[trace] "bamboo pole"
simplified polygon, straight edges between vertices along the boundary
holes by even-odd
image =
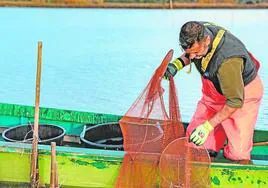
[[[36,188],[38,185],[38,161],[38,138],[39,116],[40,96],[40,86],[41,74],[42,54],[42,43],[40,40],[38,43],[38,50],[37,65],[36,84],[35,106],[34,125],[33,137],[32,148],[32,152],[31,171],[31,186],[32,188]]]
[[[55,188],[56,186],[56,170],[57,172],[56,165],[56,144],[57,143],[53,142],[51,144],[51,167],[50,182],[50,188]]]

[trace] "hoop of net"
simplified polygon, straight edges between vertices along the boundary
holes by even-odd
[[[168,187],[169,188],[206,188],[210,187],[210,159],[209,155],[207,151],[203,146],[197,147],[193,144],[188,142],[188,138],[184,137],[185,138],[179,138],[173,141],[166,147],[161,155],[160,160],[159,166],[160,178],[160,184],[162,188]]]

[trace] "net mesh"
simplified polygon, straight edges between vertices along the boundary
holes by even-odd
[[[124,138],[124,150],[126,151],[116,184],[116,187],[157,187],[159,184],[159,172],[158,167],[161,154],[165,147],[174,140],[185,135],[184,130],[180,115],[177,95],[176,93],[176,89],[173,78],[170,79],[169,86],[169,93],[168,102],[169,110],[167,113],[164,103],[164,97],[163,99],[164,90],[161,85],[162,78],[169,62],[171,61],[173,54],[173,50],[170,50],[165,57],[160,65],[156,70],[149,83],[127,112],[119,122]]]
[[[193,144],[188,142],[188,138],[180,138],[171,142],[165,149],[161,154],[159,166],[161,187],[178,188],[210,188],[210,159],[208,153],[206,149],[202,147],[198,147],[198,148],[191,146]]]

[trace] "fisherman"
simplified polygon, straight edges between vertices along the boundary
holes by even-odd
[[[239,39],[223,28],[207,22],[190,21],[184,24],[181,29],[179,37],[180,45],[185,52],[178,58],[169,64],[164,76],[167,80],[176,75],[176,73],[188,64],[194,63],[198,71],[201,75],[202,83],[202,96],[197,105],[197,108],[187,129],[186,134],[190,141],[199,146],[204,145],[208,150],[211,157],[215,157],[220,150],[224,147],[224,156],[229,159],[243,163],[251,159],[250,153],[253,146],[253,138],[254,130],[263,93],[263,86],[260,77],[258,76],[259,62],[249,53],[244,45]],[[225,145],[227,138],[229,142]]]

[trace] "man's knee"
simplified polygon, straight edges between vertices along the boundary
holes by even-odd
[[[224,149],[224,157],[231,160],[235,161],[240,160],[249,160],[251,159],[250,152],[252,150],[239,149],[232,148],[232,149],[227,145]]]

